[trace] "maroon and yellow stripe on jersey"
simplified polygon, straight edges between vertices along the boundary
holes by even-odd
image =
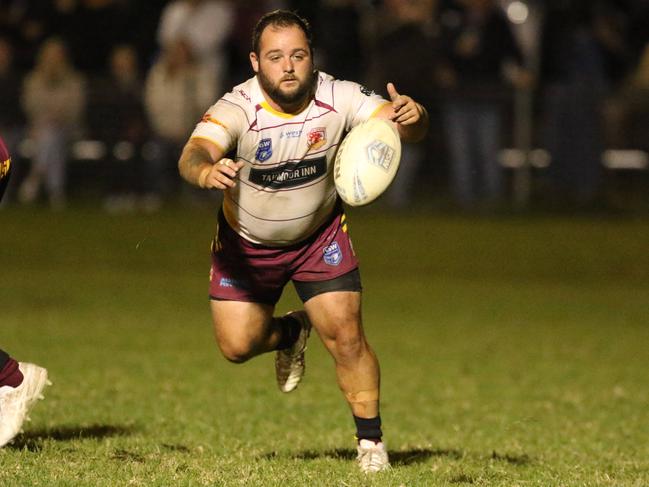
[[[3,140],[0,137],[0,201],[7,187],[10,174],[11,170],[11,158],[5,145]]]

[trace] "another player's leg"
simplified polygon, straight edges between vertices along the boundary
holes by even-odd
[[[42,392],[45,386],[50,384],[47,378],[47,370],[31,363],[20,363],[9,357],[7,353],[0,350],[0,448],[11,441],[20,431],[30,409],[38,399],[43,399]]]
[[[30,408],[37,398],[42,398],[41,392],[48,383],[47,376],[47,370],[29,363],[20,363],[13,359],[4,351],[0,349],[0,448],[11,441],[20,430]],[[11,158],[3,141],[0,137],[0,200],[1,200],[7,185],[11,170]]]
[[[388,456],[382,440],[381,421],[379,411],[380,372],[377,358],[367,341],[363,332],[361,321],[361,292],[341,292],[329,292],[317,295],[305,302],[305,308],[314,327],[335,361],[338,383],[350,406],[356,423],[358,443],[358,463],[363,472],[376,472],[389,468]]]

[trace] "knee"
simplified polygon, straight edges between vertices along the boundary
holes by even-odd
[[[246,345],[242,344],[228,343],[223,343],[219,342],[219,347],[222,354],[224,358],[233,363],[240,364],[246,362],[254,356],[250,347]]]
[[[353,332],[347,331],[337,334],[334,341],[335,357],[338,362],[345,362],[357,360],[368,348],[366,340],[360,330],[354,330]]]

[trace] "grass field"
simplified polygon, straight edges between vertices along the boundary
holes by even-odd
[[[227,363],[219,354],[212,339],[207,302],[208,246],[215,225],[212,213],[203,209],[169,209],[154,215],[111,216],[94,209],[74,208],[61,213],[13,208],[0,210],[0,345],[19,359],[47,366],[54,384],[34,410],[24,435],[0,452],[0,486],[58,485],[375,486],[649,486],[649,220],[624,216],[504,216],[492,219],[438,214],[389,215],[376,208],[357,210],[350,215],[352,237],[361,259],[365,290],[364,311],[367,333],[381,360],[383,383],[382,417],[394,469],[370,478],[359,474],[354,463],[353,422],[335,383],[332,361],[316,338],[309,345],[306,380],[294,394],[283,395],[275,389],[272,354],[239,366]],[[298,305],[294,290],[288,287],[277,309],[282,313]]]

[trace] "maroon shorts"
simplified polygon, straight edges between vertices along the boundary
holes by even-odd
[[[227,223],[220,212],[217,235],[212,245],[212,265],[210,273],[210,298],[218,300],[229,300],[275,304],[279,299],[285,285],[291,280],[301,282],[312,282],[327,281],[344,275],[358,268],[358,261],[354,252],[342,211],[335,211],[330,220],[305,241],[285,247],[270,247],[252,243],[237,234]]]

